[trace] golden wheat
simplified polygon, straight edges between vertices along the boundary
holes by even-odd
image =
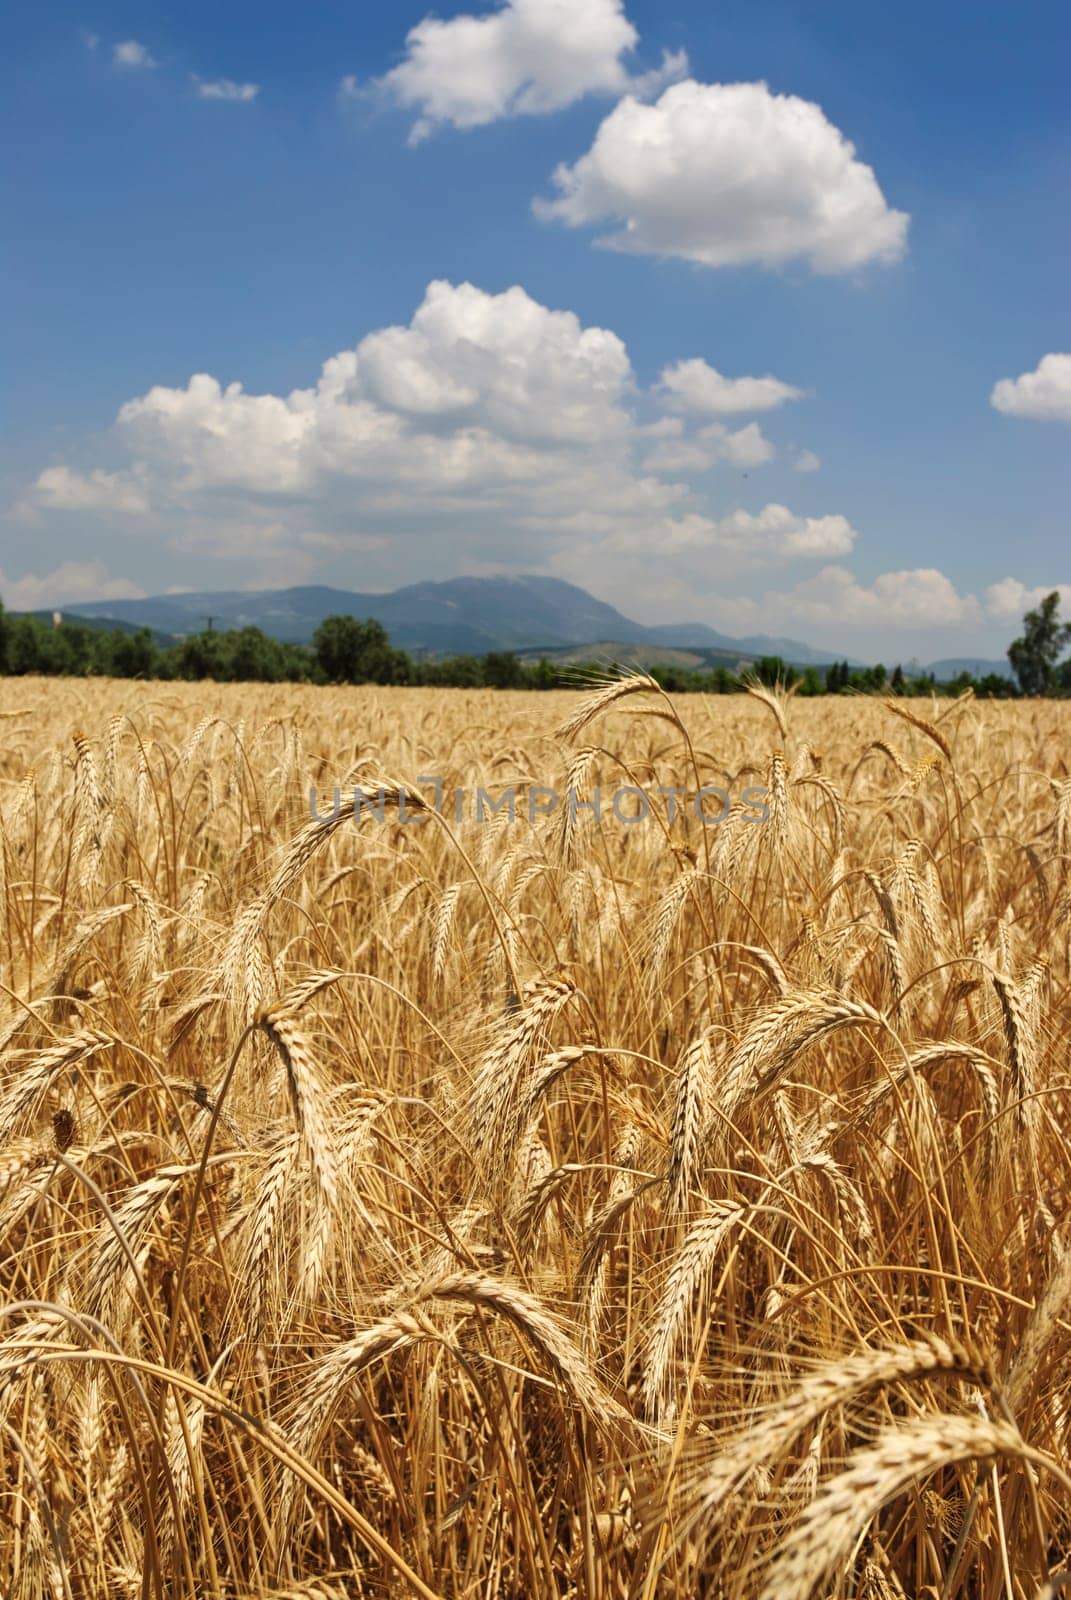
[[[1040,702],[808,700],[753,684],[749,696],[674,699],[641,674],[574,694],[0,680],[0,1593],[48,1600],[328,1600],[373,1597],[600,1600],[1021,1596],[1061,1592],[1071,1543],[1071,1079],[1068,1074],[1071,706]],[[516,800],[477,815],[477,791]],[[766,788],[764,819],[744,790]]]

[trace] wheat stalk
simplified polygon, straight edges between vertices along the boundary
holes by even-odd
[[[913,1482],[955,1462],[970,1460],[978,1462],[1004,1457],[1049,1467],[1053,1464],[1042,1453],[1030,1447],[1012,1425],[977,1417],[942,1414],[919,1418],[886,1430],[875,1443],[852,1457],[843,1472],[825,1483],[777,1550],[758,1600],[807,1600],[827,1573],[846,1563],[858,1537],[885,1504]]]

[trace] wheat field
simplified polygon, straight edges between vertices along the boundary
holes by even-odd
[[[1071,705],[744,697],[669,699],[648,679],[563,694],[0,680],[0,1592],[9,1597],[580,1597],[584,1600],[1025,1597],[1056,1594],[1071,1545],[1071,1285],[1067,950],[1071,899]],[[563,805],[530,821],[525,798],[534,785],[587,799],[630,788],[619,815]],[[729,794],[728,817],[704,826],[692,802],[709,785]],[[478,819],[469,801],[480,785],[519,802]]]

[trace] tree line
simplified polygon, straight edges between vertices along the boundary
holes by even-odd
[[[226,631],[207,630],[160,646],[148,628],[135,631],[97,627],[67,619],[55,626],[29,614],[7,614],[0,602],[0,674],[98,676],[155,679],[512,688],[540,690],[574,686],[586,673],[606,671],[606,662],[558,664],[545,658],[530,664],[508,650],[423,661],[393,646],[385,629],[375,620],[331,615],[318,626],[310,645],[280,642],[253,625]],[[969,689],[986,698],[1011,698],[1021,694],[1071,694],[1071,660],[1059,660],[1071,641],[1071,624],[1059,621],[1060,595],[1054,591],[1024,617],[1023,634],[1007,651],[1015,678],[992,674],[978,680],[967,673],[939,685],[930,674],[911,674],[898,665],[889,673],[883,664],[855,669],[846,662],[796,668],[778,656],[764,656],[741,674],[722,666],[691,668],[663,664],[650,667],[650,674],[670,692],[734,693],[744,690],[746,678],[757,676],[763,683],[793,685],[804,696],[832,693],[954,694]]]

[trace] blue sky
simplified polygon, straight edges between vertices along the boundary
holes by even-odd
[[[545,571],[576,581],[646,622],[701,618],[728,632],[781,631],[860,656],[1000,655],[1034,595],[1071,582],[1067,505],[1071,364],[1068,60],[1071,14],[1056,4],[647,3],[643,0],[513,0],[498,6],[441,4],[431,25],[423,5],[188,3],[184,7],[44,4],[9,13],[1,110],[8,228],[2,268],[6,326],[0,471],[0,595],[11,606],[195,588],[264,587],[311,581],[371,589],[468,572]]]

